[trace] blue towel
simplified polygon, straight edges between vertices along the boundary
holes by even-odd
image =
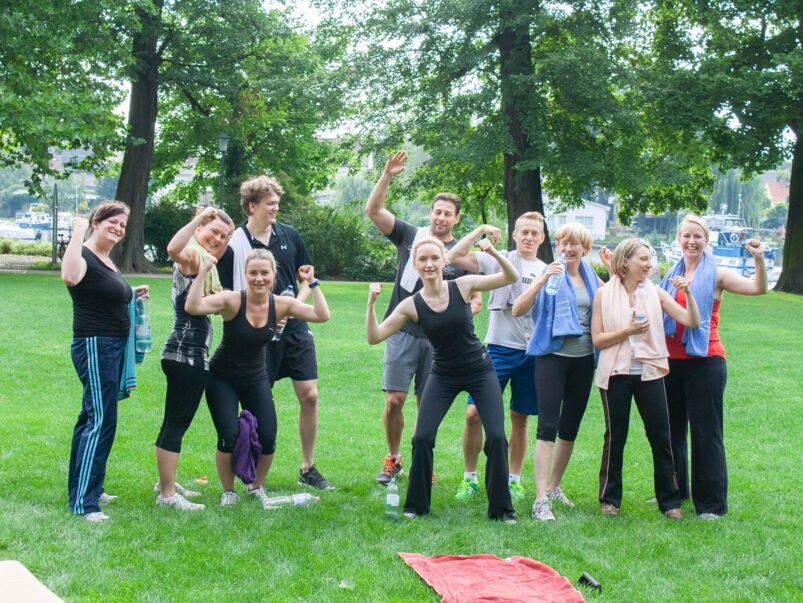
[[[698,307],[701,319],[701,325],[697,328],[684,328],[682,342],[685,346],[687,355],[702,357],[708,356],[711,322],[717,278],[715,261],[711,254],[705,251],[701,261],[696,269],[690,288]],[[674,299],[677,289],[671,285],[671,279],[677,276],[683,276],[685,272],[685,265],[683,257],[667,272],[661,284],[662,288]],[[676,322],[665,312],[664,317],[664,330],[666,336],[674,336],[676,332]]]
[[[576,294],[569,278],[564,278],[555,296],[546,294],[546,286],[542,287],[537,296],[532,312],[534,329],[526,351],[528,355],[539,356],[551,354],[560,350],[563,346],[564,336],[582,336],[583,330],[578,319]],[[592,267],[585,259],[580,261],[580,273],[592,302],[598,286],[597,276]]]
[[[129,334],[127,338],[124,355],[118,394],[118,399],[129,398],[131,390],[136,389],[135,335],[136,313],[136,292],[132,290],[132,295],[131,300],[128,305],[128,311],[130,323]]]

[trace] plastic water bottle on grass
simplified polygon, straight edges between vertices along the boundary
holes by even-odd
[[[278,496],[269,498],[266,508],[270,509],[286,507],[307,507],[320,502],[320,497],[307,493],[299,493],[288,496]]]
[[[398,486],[394,477],[389,483],[386,489],[385,506],[385,518],[393,521],[400,521],[400,494]]]
[[[547,294],[552,296],[556,295],[560,287],[565,276],[566,266],[565,256],[561,253],[558,259],[563,269],[561,273],[551,275],[546,283],[545,290]]]

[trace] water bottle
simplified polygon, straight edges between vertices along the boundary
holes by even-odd
[[[320,502],[320,497],[307,493],[299,493],[288,496],[278,496],[269,498],[265,508],[272,509],[287,507],[307,507]]]
[[[563,269],[560,274],[554,274],[550,276],[546,284],[546,293],[553,296],[556,295],[558,290],[564,279],[566,268],[565,254],[561,253],[558,259]]]
[[[280,340],[282,336],[286,323],[284,325],[278,326],[275,331],[273,336],[272,341],[276,342]],[[290,297],[295,297],[295,292],[294,287],[291,283],[280,295]]]
[[[400,521],[400,495],[398,486],[394,477],[389,483],[386,490],[385,505],[385,518],[394,521]]]
[[[651,255],[650,259],[651,269],[650,275],[649,277],[651,282],[657,285],[661,284],[661,278],[658,258],[655,248],[650,247]]]
[[[645,283],[642,279],[638,284],[634,293],[634,305],[633,310],[636,320],[644,320],[646,317],[646,292]],[[634,346],[639,339],[643,337],[642,333],[637,335],[630,335],[629,339],[631,347]]]
[[[143,361],[145,353],[150,352],[152,344],[151,333],[151,327],[149,315],[149,303],[147,298],[136,300],[135,325],[135,359],[138,364]]]

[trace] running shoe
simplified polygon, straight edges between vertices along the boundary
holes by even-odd
[[[221,496],[220,506],[224,507],[236,505],[240,500],[238,494],[233,490],[225,490]]]
[[[681,520],[683,517],[682,512],[680,508],[673,508],[675,509],[670,509],[664,512],[665,517],[669,519],[676,520]]]
[[[106,521],[112,518],[109,516],[102,512],[98,511],[98,512],[85,513],[82,517],[87,521],[95,523]]]
[[[99,498],[99,503],[103,504],[107,504],[115,502],[119,497],[116,495],[111,495],[105,492],[102,492]]]
[[[603,515],[612,516],[618,516],[619,512],[619,509],[613,505],[609,503],[602,503],[600,510]]]
[[[195,491],[189,490],[185,488],[180,484],[176,481],[175,486],[176,493],[180,494],[186,498],[191,498],[200,497],[202,493]],[[160,482],[157,482],[154,487],[154,492],[161,492]]]
[[[160,494],[156,499],[156,506],[163,506],[174,507],[180,510],[187,511],[201,510],[205,509],[205,505],[188,501],[184,496],[183,496],[177,492],[175,494],[169,497],[165,497]]]
[[[478,483],[466,477],[460,484],[458,490],[455,495],[455,499],[459,501],[466,501],[468,500],[480,492],[480,487]]]
[[[720,519],[722,516],[718,514],[712,513],[702,513],[698,515],[698,518],[702,520],[713,521]]]
[[[504,524],[511,525],[515,525],[517,524],[517,520],[515,514],[516,513],[506,513],[501,519],[501,520]]]
[[[392,454],[389,454],[384,458],[382,471],[377,475],[376,480],[379,483],[386,486],[389,482],[403,473],[401,459],[400,455],[397,462]]]
[[[518,501],[524,499],[526,496],[526,491],[523,485],[519,482],[510,482],[509,485],[510,496],[512,501]]]
[[[560,502],[565,506],[571,508],[575,507],[574,503],[565,495],[560,486],[557,486],[556,488],[548,492],[547,495],[551,503],[555,503]]]
[[[298,484],[310,486],[322,490],[334,490],[335,486],[325,479],[323,476],[313,464],[306,472],[300,469],[299,474]]]
[[[554,521],[555,519],[551,509],[549,498],[545,496],[534,501],[531,511],[533,519],[540,521]]]
[[[264,509],[268,509],[270,505],[269,499],[265,491],[263,486],[252,489],[249,488],[248,491],[249,495],[259,500],[261,504]]]

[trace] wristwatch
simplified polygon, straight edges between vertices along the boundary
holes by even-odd
[[[315,279],[311,281],[308,286],[311,289],[318,287],[320,285],[320,281],[317,279]]]

